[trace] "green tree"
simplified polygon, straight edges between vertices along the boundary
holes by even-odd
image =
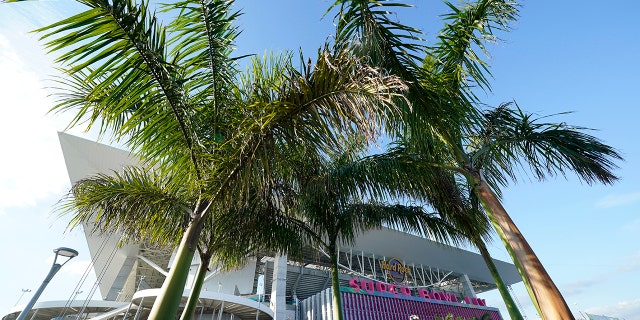
[[[187,277],[188,269],[195,253],[202,230],[213,211],[230,203],[245,201],[248,187],[268,182],[276,159],[286,157],[287,152],[302,145],[319,153],[333,152],[340,149],[346,136],[373,137],[383,118],[394,110],[392,97],[405,86],[396,77],[385,75],[366,65],[345,47],[320,49],[316,64],[299,71],[292,68],[289,58],[256,59],[247,73],[238,72],[237,58],[231,56],[237,30],[233,23],[239,13],[231,10],[232,1],[223,0],[178,2],[166,5],[164,9],[173,20],[165,27],[146,2],[139,4],[129,0],[81,0],[88,10],[39,30],[51,51],[57,52],[63,75],[59,80],[60,93],[56,111],[76,113],[70,126],[97,127],[101,133],[123,143],[142,160],[144,165],[155,169],[159,176],[172,177],[174,185],[184,185],[192,201],[184,208],[167,207],[181,213],[187,210],[189,215],[171,270],[151,311],[150,319],[172,319],[176,313]],[[156,231],[151,226],[162,212],[149,212],[146,229],[156,238],[169,231]]]
[[[489,87],[489,83],[482,71],[488,68],[470,48],[472,44],[484,51],[484,43],[492,38],[491,34],[484,33],[478,38],[474,33],[478,27],[486,26],[487,30],[506,30],[508,21],[513,20],[517,12],[512,2],[484,2],[476,4],[480,11],[472,7],[461,10],[448,3],[452,13],[444,17],[454,22],[447,25],[440,36],[441,40],[438,46],[429,48],[425,46],[419,29],[401,23],[389,16],[394,9],[411,6],[397,2],[379,2],[363,0],[359,1],[336,1],[335,6],[339,6],[337,40],[358,43],[357,53],[369,56],[372,63],[400,76],[409,83],[409,89],[405,96],[411,103],[398,105],[405,106],[402,126],[390,126],[403,128],[402,132],[388,132],[392,136],[398,136],[402,138],[419,136],[420,140],[412,139],[411,144],[419,143],[423,153],[427,150],[430,157],[428,163],[441,165],[423,169],[428,171],[439,170],[440,166],[447,166],[450,161],[441,155],[450,152],[442,141],[461,140],[466,128],[480,116],[471,103],[476,96],[466,89],[470,80],[475,80],[481,87]],[[467,234],[469,240],[478,248],[494,278],[512,319],[523,318],[493,264],[482,238],[486,233],[486,221],[453,213],[451,217],[453,223]],[[432,198],[430,202],[439,211],[459,212],[464,207],[453,208],[446,202],[461,203],[459,191],[444,179],[439,190],[449,190],[442,201]],[[466,69],[470,69],[474,77],[466,77]],[[437,59],[443,59],[438,65],[440,70],[435,71]],[[463,16],[467,19],[456,19]]]
[[[492,220],[496,230],[519,270],[534,302],[545,318],[572,318],[570,310],[540,261],[502,205],[499,196],[499,186],[505,186],[509,179],[515,181],[517,168],[526,167],[540,181],[550,176],[565,175],[570,172],[576,173],[580,179],[590,184],[597,182],[609,184],[618,179],[611,171],[616,167],[612,161],[622,159],[616,151],[593,136],[586,133],[587,128],[571,126],[564,122],[558,123],[542,122],[546,117],[535,118],[517,108],[511,108],[507,103],[484,113],[484,121],[480,123],[472,140],[466,146],[466,151],[456,170],[464,175],[473,186],[473,190]]]
[[[227,271],[244,265],[251,254],[260,251],[277,251],[295,254],[302,251],[302,246],[313,242],[306,237],[308,233],[305,225],[290,217],[283,208],[282,204],[289,201],[287,193],[282,193],[270,187],[270,190],[252,191],[249,201],[242,203],[243,207],[216,211],[206,223],[201,234],[198,249],[200,263],[193,282],[190,294],[182,312],[181,320],[193,319],[194,314],[205,277],[211,264],[215,265],[217,271]]]
[[[450,195],[457,195],[462,198],[468,198],[469,201],[460,200],[463,209],[446,215],[446,219],[459,230],[464,234],[464,238],[477,248],[489,270],[491,275],[504,302],[511,319],[524,319],[500,274],[487,248],[487,243],[491,241],[491,234],[492,226],[489,218],[479,203],[478,199],[473,192],[468,191],[472,188],[465,182],[455,182],[455,178],[451,177],[451,186],[459,188],[462,192],[452,190],[447,193]]]
[[[318,157],[304,156],[297,164],[292,166],[292,176],[289,180],[294,182],[293,186],[295,197],[294,211],[300,215],[301,222],[305,224],[315,240],[315,245],[324,251],[330,259],[333,296],[333,318],[342,319],[342,305],[339,287],[338,243],[349,244],[353,242],[358,234],[368,230],[385,227],[392,227],[404,231],[429,233],[442,242],[461,242],[461,234],[445,220],[434,214],[427,212],[424,207],[399,204],[397,199],[409,196],[417,187],[426,188],[433,187],[426,181],[427,176],[418,174],[412,158],[388,154],[358,157],[358,153],[348,152],[336,156]]]
[[[426,171],[430,174],[429,188],[425,188],[419,184],[412,183],[412,189],[406,193],[411,194],[412,198],[425,202],[436,210],[438,215],[458,230],[463,240],[469,243],[478,249],[486,264],[506,305],[511,319],[520,319],[522,316],[506,285],[502,279],[488,250],[486,243],[491,241],[492,224],[465,178],[461,181],[450,171],[433,165],[436,160],[427,158],[426,155],[435,154],[435,149],[428,152],[419,152],[411,151],[411,148],[400,144],[388,151],[386,156],[410,157],[414,159],[413,165],[418,167],[411,180],[418,180]]]
[[[558,290],[538,259],[499,201],[499,186],[504,186],[509,179],[515,180],[514,167],[528,167],[538,179],[574,171],[586,183],[600,182],[611,183],[618,178],[611,172],[615,167],[614,160],[622,158],[615,150],[584,132],[583,128],[559,124],[534,122],[531,115],[504,107],[492,118],[503,127],[496,132],[490,120],[492,112],[483,114],[475,92],[479,89],[490,90],[489,65],[479,57],[486,52],[485,44],[496,40],[495,31],[508,31],[510,22],[516,19],[518,12],[516,2],[500,0],[482,0],[465,4],[460,7],[448,4],[452,12],[444,16],[447,23],[438,36],[438,42],[432,49],[420,45],[421,39],[416,36],[415,29],[388,18],[390,11],[383,8],[402,6],[402,4],[362,0],[358,1],[336,1],[340,8],[338,19],[338,40],[359,44],[362,48],[356,52],[370,55],[374,65],[380,66],[410,83],[408,97],[412,107],[405,114],[405,130],[399,134],[423,152],[433,152],[435,145],[441,145],[432,165],[464,176],[491,219],[497,232],[518,268],[534,302],[542,316],[549,319],[573,319],[572,314]],[[472,141],[479,136],[487,137],[481,146]]]
[[[59,204],[58,211],[72,216],[70,228],[81,223],[92,226],[94,232],[110,233],[117,229],[122,236],[122,242],[143,242],[161,246],[174,247],[180,240],[183,230],[188,224],[192,199],[188,189],[184,184],[174,184],[175,180],[138,167],[129,167],[120,172],[113,172],[109,175],[101,174],[85,178],[75,183],[70,193]],[[292,219],[288,219],[273,202],[278,200],[273,197],[263,197],[269,192],[252,192],[253,196],[247,202],[243,203],[244,207],[213,210],[203,228],[198,244],[198,251],[200,262],[187,302],[183,310],[181,319],[188,319],[192,318],[205,276],[212,261],[220,271],[242,266],[250,253],[260,250],[300,251],[298,244],[304,243],[304,226]]]

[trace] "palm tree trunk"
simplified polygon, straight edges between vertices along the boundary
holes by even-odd
[[[533,289],[531,285],[530,279],[524,277],[521,265],[519,261],[514,258],[515,254],[504,233],[493,214],[488,214],[488,215],[496,233],[498,234],[505,248],[509,254],[520,275],[523,282],[532,302],[538,313],[538,314],[542,314],[540,307],[534,293]],[[482,205],[486,212],[489,213],[490,211],[489,207],[482,202]]]
[[[329,252],[331,264],[331,274],[332,290],[333,320],[343,320],[342,301],[341,297],[339,280],[338,265],[338,257],[335,243],[330,245]]]
[[[541,316],[545,319],[554,320],[558,319],[565,320],[572,320],[574,317],[564,299],[533,250],[510,217],[496,196],[490,188],[482,179],[478,179],[474,189],[491,219],[495,221],[497,233],[505,243],[507,250],[514,261],[526,285],[530,286],[530,294],[533,294],[534,303],[537,302]]]
[[[474,242],[475,245],[479,250],[491,274],[502,297],[505,303],[507,309],[512,320],[523,320],[523,317],[509,292],[494,263],[490,255],[484,242],[480,239],[475,239]]]
[[[194,315],[197,304],[199,297],[210,262],[211,256],[206,254],[200,256],[201,262],[197,271],[191,290],[189,297],[181,315],[180,320],[192,320]]]
[[[161,291],[154,304],[150,312],[148,319],[153,320],[175,320],[176,315],[180,304],[192,261],[195,253],[198,239],[202,230],[204,220],[200,216],[191,223],[185,232],[179,246],[172,266],[169,273],[162,286]]]

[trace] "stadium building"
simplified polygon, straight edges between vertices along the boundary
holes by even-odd
[[[341,292],[345,319],[365,319],[406,320],[415,315],[422,320],[453,315],[455,319],[502,319],[498,309],[487,305],[476,294],[497,288],[481,256],[475,253],[436,242],[426,238],[390,229],[368,231],[358,237],[353,245],[340,247],[339,258]],[[329,258],[321,251],[308,248],[300,261],[266,252],[250,258],[247,265],[232,272],[210,271],[205,280],[196,312],[196,320],[251,319],[270,320],[331,319],[331,286]],[[35,320],[67,319],[118,320],[145,320],[171,265],[173,248],[156,248],[142,243],[118,246],[119,234],[103,235],[91,234],[86,226],[86,238],[103,301],[42,301],[37,303],[26,319]],[[125,151],[60,132],[59,137],[71,183],[97,173],[108,173],[126,166],[136,165],[136,159]],[[497,268],[508,286],[521,280],[513,264],[495,260]],[[18,306],[3,316],[2,320],[15,320],[24,306]],[[190,283],[195,275],[199,262],[197,258],[192,262]],[[190,287],[189,282],[183,294],[183,303],[187,299]]]

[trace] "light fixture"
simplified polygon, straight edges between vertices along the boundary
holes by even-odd
[[[60,268],[70,260],[78,255],[77,251],[73,249],[64,247],[60,247],[53,250],[55,254],[54,260],[50,270],[43,282],[39,288],[35,293],[25,308],[21,312],[16,320],[22,320],[26,319],[27,315],[31,310],[41,294],[44,290],[50,281]],[[61,263],[57,262],[59,257],[61,258]]]
[[[78,252],[76,250],[69,248],[64,247],[60,247],[58,248],[53,250],[54,253],[56,253],[56,259],[58,255],[59,256],[67,257],[70,259],[74,257],[78,256]]]

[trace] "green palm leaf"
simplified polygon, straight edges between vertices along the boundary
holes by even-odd
[[[422,32],[418,29],[401,23],[391,18],[395,9],[412,7],[401,2],[385,1],[355,0],[351,1],[337,0],[329,9],[330,10],[339,6],[339,11],[335,18],[337,22],[336,40],[339,45],[355,45],[356,51],[358,55],[370,57],[372,65],[380,66],[395,74],[407,76],[411,75],[410,70],[416,67],[416,62],[421,60],[420,54],[425,50],[421,36]]]
[[[617,168],[613,160],[622,160],[621,156],[616,150],[602,142],[597,138],[586,133],[590,129],[581,127],[572,126],[564,122],[557,123],[543,122],[547,117],[534,118],[533,114],[527,114],[518,107],[511,109],[511,104],[507,103],[485,112],[485,119],[484,126],[479,129],[478,139],[472,150],[472,159],[478,168],[483,168],[488,181],[492,181],[504,185],[506,181],[502,178],[505,174],[515,181],[517,169],[521,167],[533,173],[535,178],[542,180],[550,176],[561,175],[565,176],[569,171],[577,174],[579,178],[589,184],[600,182],[608,184],[615,182],[618,178],[612,171]]]
[[[190,119],[188,103],[183,84],[185,78],[182,69],[173,64],[167,54],[165,31],[154,14],[148,10],[148,4],[137,5],[133,2],[124,0],[111,3],[107,1],[80,1],[88,6],[88,10],[39,30],[50,51],[61,53],[56,61],[64,66],[65,76],[71,79],[67,85],[69,91],[76,89],[80,74],[86,83],[83,91],[89,103],[85,106],[77,99],[67,100],[68,96],[62,95],[58,104],[53,110],[65,111],[69,109],[77,109],[74,125],[81,119],[90,118],[88,129],[100,118],[99,124],[101,132],[112,132],[116,139],[123,139],[130,148],[152,164],[160,164],[159,159],[170,160],[162,163],[183,164],[176,166],[198,171],[193,157],[194,147],[194,135],[190,128]]]
[[[224,191],[230,193],[243,193],[242,187],[249,185],[248,181],[255,178],[254,174],[260,174],[259,180],[268,180],[276,165],[281,171],[291,153],[303,146],[315,153],[335,153],[344,148],[346,137],[362,137],[362,141],[370,141],[375,137],[387,114],[395,109],[394,99],[405,86],[396,77],[382,75],[380,71],[366,66],[361,59],[350,55],[348,51],[333,54],[327,51],[322,51],[314,68],[303,73],[292,70],[289,62],[269,57],[266,62],[254,59],[253,67],[240,88],[244,95],[242,109],[230,113],[236,117],[231,119],[229,127],[238,129],[229,132],[229,138],[217,148],[218,156],[212,159],[215,172],[208,183],[212,195]]]
[[[212,108],[215,116],[224,109],[228,98],[234,96],[230,93],[235,87],[235,82],[238,71],[235,63],[236,59],[230,58],[235,45],[235,40],[240,31],[233,25],[240,14],[231,10],[234,1],[218,0],[214,1],[182,1],[165,5],[165,11],[180,13],[168,26],[168,30],[173,36],[168,42],[175,64],[185,66],[184,73],[186,80],[185,89],[191,97],[191,103],[199,105],[203,108]]]
[[[58,210],[62,213],[72,215],[69,227],[74,227],[82,223],[86,223],[96,231],[108,233],[117,230],[122,233],[127,241],[136,241],[149,242],[161,245],[174,245],[178,242],[183,229],[187,226],[191,212],[190,201],[191,195],[183,188],[181,184],[165,176],[160,176],[149,171],[131,167],[125,169],[121,172],[114,172],[110,175],[101,174],[81,180],[75,183],[68,195],[59,204]]]
[[[490,90],[490,84],[487,77],[491,75],[488,65],[481,57],[481,55],[488,56],[485,44],[497,41],[496,31],[510,31],[510,24],[517,19],[518,13],[517,2],[506,0],[482,0],[475,2],[467,2],[463,7],[458,7],[449,2],[446,2],[451,11],[443,16],[444,20],[448,22],[438,36],[439,42],[432,49],[431,54],[434,59],[432,69],[450,85],[456,87],[460,86],[467,96],[476,99],[472,91],[475,84],[486,90]]]

